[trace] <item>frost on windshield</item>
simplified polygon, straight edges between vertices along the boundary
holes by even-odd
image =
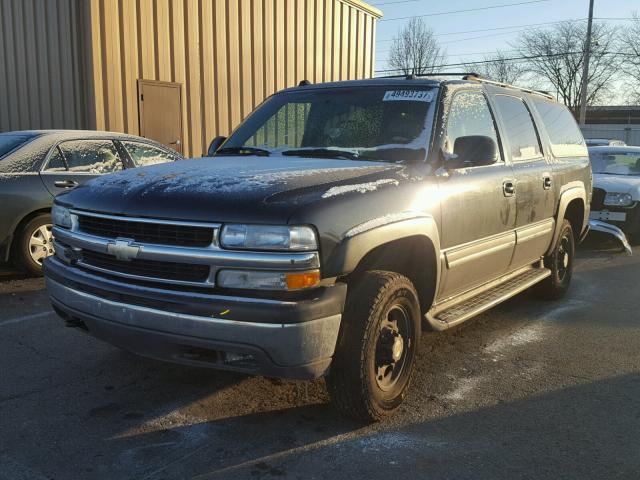
[[[356,159],[390,161],[416,161],[425,159],[430,138],[437,90],[433,88],[391,91],[386,88],[365,87],[348,89],[323,89],[277,94],[266,102],[225,142],[225,148],[236,148],[249,147],[267,150],[273,154],[281,153],[286,150],[337,150],[349,152]]]

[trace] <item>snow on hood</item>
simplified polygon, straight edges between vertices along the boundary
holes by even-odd
[[[263,191],[277,192],[342,181],[389,169],[397,169],[397,166],[376,162],[342,160],[308,159],[285,157],[247,157],[233,156],[181,161],[128,170],[94,179],[81,188],[93,190],[98,194],[107,190],[116,190],[125,195],[145,196],[151,193],[205,193],[230,196],[245,195],[250,192]]]
[[[593,183],[594,188],[601,188],[608,192],[629,193],[633,195],[633,200],[637,201],[640,200],[640,175],[618,175],[598,174],[594,174]]]

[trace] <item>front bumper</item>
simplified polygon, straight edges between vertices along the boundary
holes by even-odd
[[[183,364],[287,378],[316,378],[327,372],[335,349],[346,292],[346,284],[318,289],[314,295],[300,300],[271,300],[178,291],[139,286],[101,277],[64,264],[55,258],[49,258],[45,263],[44,271],[51,300],[57,312],[71,324],[84,327],[94,336],[140,355]]]
[[[590,215],[590,219],[593,220],[601,221],[612,224],[626,231],[635,230],[640,228],[640,202],[636,202],[635,204],[629,207],[623,207],[607,206],[597,210],[592,209]]]

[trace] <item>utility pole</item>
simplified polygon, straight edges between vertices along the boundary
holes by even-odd
[[[594,0],[590,0],[586,44],[584,55],[584,59],[581,90],[580,101],[580,109],[579,122],[581,126],[584,126],[586,122],[586,117],[588,81],[590,57],[591,53],[592,37],[592,28],[593,18]]]

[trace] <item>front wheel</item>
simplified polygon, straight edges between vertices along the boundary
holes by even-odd
[[[44,259],[54,253],[53,246],[52,223],[50,214],[40,214],[33,218],[20,229],[15,240],[15,259],[17,267],[33,275],[42,275],[42,263]]]
[[[537,292],[539,297],[543,299],[554,300],[562,298],[568,290],[572,276],[575,251],[575,242],[572,227],[569,221],[565,219],[562,224],[561,231],[553,250],[544,260],[545,267],[551,269],[551,276],[546,279],[537,286]]]
[[[370,421],[379,420],[395,411],[405,398],[410,382],[421,332],[420,305],[414,286],[407,278],[399,274],[385,271],[366,271],[354,285],[348,296],[340,334],[334,357],[326,383],[334,405],[341,413],[352,418]]]

